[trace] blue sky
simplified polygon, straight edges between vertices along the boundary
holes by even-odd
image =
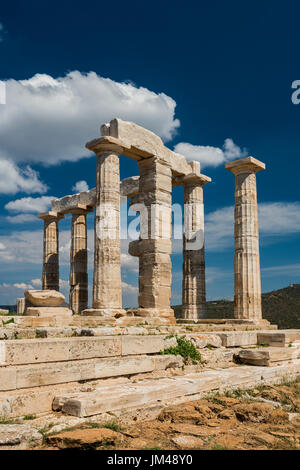
[[[95,158],[85,150],[85,142],[99,135],[99,124],[117,116],[144,125],[161,136],[166,145],[202,163],[202,171],[214,180],[205,188],[207,299],[233,298],[233,230],[234,176],[223,168],[226,160],[249,154],[265,162],[268,169],[258,174],[262,279],[263,292],[282,287],[291,282],[300,282],[299,236],[300,232],[299,163],[300,145],[299,137],[300,105],[292,103],[292,82],[300,80],[299,53],[299,3],[289,2],[280,5],[269,1],[236,2],[232,1],[190,2],[100,2],[87,1],[82,5],[63,1],[25,2],[13,1],[3,4],[0,13],[0,79],[6,83],[6,104],[0,104],[0,304],[13,303],[16,296],[21,296],[26,286],[38,287],[41,275],[42,225],[35,215],[40,211],[47,210],[50,199],[75,192],[77,182],[84,181],[79,187],[95,187]],[[130,258],[123,242],[124,305],[135,305],[137,296],[137,261]],[[61,222],[61,288],[66,294],[69,271],[69,248],[70,216]],[[181,242],[174,245],[173,264],[173,303],[180,303],[181,287]],[[138,173],[136,163],[122,156],[121,178]],[[182,202],[182,188],[173,190],[173,202]],[[90,259],[92,255],[92,215],[89,219]],[[90,281],[92,277],[92,262],[90,262]]]

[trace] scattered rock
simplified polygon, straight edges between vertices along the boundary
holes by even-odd
[[[233,407],[233,409],[238,420],[243,422],[245,421],[257,423],[277,423],[288,422],[288,413],[277,409],[273,409],[272,405],[264,403],[248,403],[246,404],[240,404]]]
[[[54,435],[48,437],[48,442],[52,445],[62,449],[80,448],[81,449],[95,449],[100,446],[107,446],[114,445],[117,441],[121,441],[122,435],[119,433],[107,428],[95,428],[89,429],[83,428],[85,429],[77,429],[64,432]]]
[[[181,449],[195,449],[203,447],[203,443],[202,439],[193,436],[185,435],[180,435],[182,436],[177,436],[171,439],[171,440],[175,445]]]
[[[56,307],[60,306],[65,299],[65,296],[61,293],[55,290],[28,290],[24,292],[25,297],[33,306],[40,307]]]

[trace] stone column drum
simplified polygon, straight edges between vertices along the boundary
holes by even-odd
[[[92,309],[87,309],[82,314],[87,315],[111,316],[116,317],[125,315],[127,313],[122,308],[121,264],[120,245],[120,189],[119,156],[122,151],[122,147],[118,143],[118,139],[113,138],[108,136],[97,139],[87,144],[87,148],[95,152],[97,156],[96,191],[95,224],[94,261],[93,296],[93,300]]]
[[[139,307],[136,312],[137,315],[146,317],[159,317],[170,323],[175,322],[174,311],[170,308],[171,286],[171,262],[170,255],[172,250],[171,239],[171,214],[172,171],[169,165],[155,156],[138,162],[140,173],[138,201],[143,206],[140,210],[140,240],[130,243],[129,253],[139,257],[139,294],[138,299]]]
[[[203,186],[212,179],[204,175],[200,174],[200,164],[197,162],[190,162],[195,164],[195,172],[183,178],[184,192],[184,225],[185,229],[183,237],[183,271],[182,294],[182,318],[187,319],[195,320],[199,318],[205,318],[206,306],[205,264],[204,231],[204,216],[203,193]]]
[[[235,244],[235,252],[234,265],[235,275],[234,314],[235,318],[246,320],[261,321],[262,317],[261,300],[261,279],[260,268],[259,245],[258,219],[257,202],[256,173],[261,170],[265,169],[265,164],[251,156],[225,164],[226,168],[235,175],[235,211],[234,216],[235,224],[234,228]]]
[[[42,290],[55,290],[59,291],[59,242],[58,221],[64,218],[64,216],[53,211],[39,214],[38,217],[44,220],[44,228],[43,251],[43,261],[42,284]]]
[[[72,210],[72,224],[71,237],[70,260],[70,294],[69,299],[70,303],[70,307],[75,314],[80,314],[82,310],[86,309],[88,305],[88,275],[87,266],[88,262],[87,239],[87,235],[86,214],[93,209],[86,209],[78,208]]]

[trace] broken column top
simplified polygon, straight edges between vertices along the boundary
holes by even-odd
[[[225,168],[227,169],[236,175],[241,173],[248,172],[253,172],[255,173],[266,168],[266,165],[262,162],[251,156],[229,162],[225,164]]]
[[[124,121],[118,118],[114,118],[109,123],[101,125],[101,137],[90,142],[88,142],[87,147],[94,150],[99,145],[103,146],[105,142],[110,141],[119,145],[123,148],[122,153],[127,156],[138,161],[151,157],[158,157],[170,165],[174,174],[179,175],[184,175],[189,174],[192,170],[185,157],[171,150],[164,145],[160,137],[155,134],[151,131],[140,126],[132,122]]]
[[[39,213],[37,217],[41,219],[55,219],[59,220],[64,218],[64,215],[61,213],[54,211],[47,211],[49,212]]]

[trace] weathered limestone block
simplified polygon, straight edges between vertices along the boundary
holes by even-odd
[[[168,368],[181,367],[183,358],[175,356],[152,356],[140,355],[137,356],[80,360],[65,362],[53,362],[45,364],[24,365],[20,366],[0,367],[0,391],[4,391],[50,385],[87,380],[93,380],[111,377],[131,375],[149,372],[156,370],[164,370]]]
[[[25,298],[29,300],[33,307],[58,307],[65,301],[65,296],[61,293],[56,290],[28,290],[24,292]]]
[[[128,156],[136,160],[139,160],[154,156],[157,156],[163,160],[172,167],[174,174],[181,175],[185,175],[191,172],[190,168],[184,156],[177,153],[164,146],[162,140],[154,133],[134,123],[117,119],[113,119],[108,123],[101,126],[101,136],[111,136],[119,139],[122,141],[123,149],[123,154]]]
[[[121,337],[122,351],[122,356],[129,355],[144,354],[148,354],[159,353],[160,351],[165,349],[164,345],[165,337],[157,335],[157,336],[152,335],[148,336],[132,336],[124,335]]]
[[[7,315],[9,312],[9,310],[4,309],[0,309],[0,315]]]
[[[42,434],[27,424],[0,424],[0,446],[14,446],[19,445],[25,442],[29,442],[32,444],[37,444],[42,442],[43,438]]]
[[[221,338],[217,335],[211,334],[201,334],[193,333],[195,334],[190,334],[186,335],[186,339],[187,339],[193,343],[197,349],[202,349],[208,347],[219,348],[223,345],[222,344]]]
[[[28,307],[26,310],[25,314],[26,316],[47,317],[55,316],[66,317],[72,317],[73,314],[71,310],[67,308],[63,307]]]
[[[220,338],[224,347],[230,347],[249,346],[256,345],[257,343],[258,332],[256,331],[231,331],[227,332],[221,332],[216,334],[220,337]]]
[[[17,314],[19,315],[23,315],[25,311],[25,298],[21,297],[23,298],[17,298]]]
[[[265,164],[252,157],[247,157],[235,161],[226,163],[225,167],[235,175],[235,227],[234,231],[235,241],[235,281],[234,314],[235,318],[256,320],[260,321],[262,317],[261,304],[261,286],[258,225],[257,202],[256,173],[261,170],[265,169]]]
[[[117,356],[121,356],[121,337],[117,336],[111,337],[108,336],[104,337],[85,337],[63,338],[55,338],[24,340],[12,340],[0,341],[0,365],[12,365],[31,364],[61,361],[69,361],[73,360]]]
[[[277,332],[258,332],[257,336],[257,340],[258,344],[267,344],[270,346],[284,347],[291,343],[295,342],[300,340],[300,330],[281,330]]]
[[[254,365],[269,366],[273,363],[288,361],[299,358],[300,349],[297,347],[291,347],[283,348],[272,347],[268,348],[254,349],[249,349],[241,350],[238,355],[239,359],[244,363]]]

